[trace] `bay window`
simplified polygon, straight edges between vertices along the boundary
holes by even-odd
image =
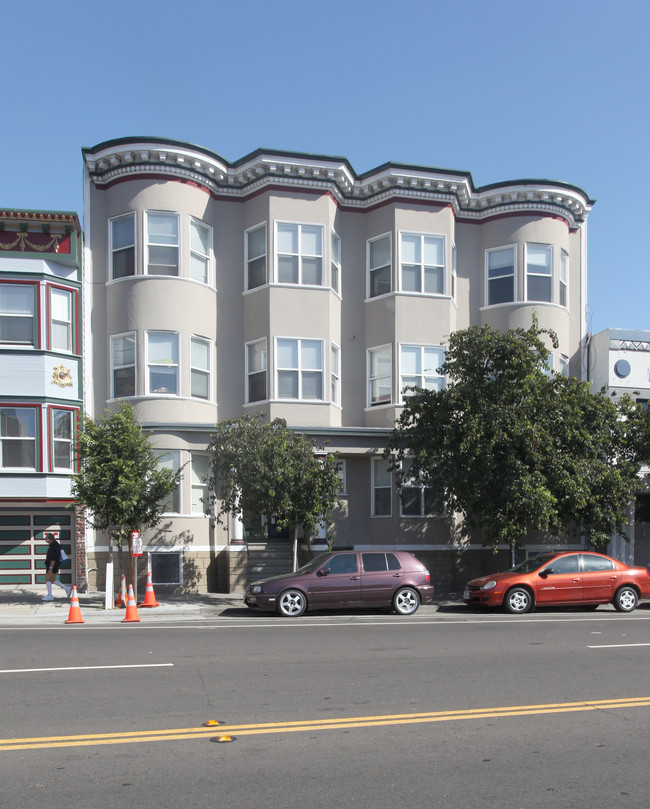
[[[277,283],[321,286],[323,282],[323,226],[318,226],[282,223],[276,223],[276,245]]]
[[[73,295],[71,291],[50,286],[50,347],[54,350],[68,352],[73,351],[73,330],[72,325]]]
[[[262,339],[246,344],[246,376],[247,380],[246,395],[246,403],[266,400],[267,396],[267,344],[266,339]]]
[[[16,468],[36,470],[37,409],[28,407],[0,407],[0,458],[1,468],[6,469]]]
[[[400,240],[401,291],[443,295],[445,290],[445,241],[443,236],[433,236],[421,234],[402,233]]]
[[[135,332],[111,336],[110,340],[111,348],[111,374],[112,398],[120,398],[135,395],[136,373],[136,347]]]
[[[191,396],[194,397],[209,400],[211,397],[211,344],[209,340],[192,336],[190,343],[190,386]]]
[[[169,213],[147,212],[147,272],[151,275],[179,276],[179,214]]]
[[[110,256],[111,260],[110,273],[110,279],[117,279],[135,275],[135,213],[131,213],[110,220]]]
[[[191,514],[210,514],[211,508],[207,478],[209,474],[209,455],[197,453],[191,452]]]
[[[389,461],[382,458],[373,458],[371,467],[372,481],[372,499],[371,510],[372,516],[390,516],[392,512],[392,474],[390,470]]]
[[[526,257],[526,300],[535,301],[552,302],[553,298],[552,291],[552,248],[548,245],[527,243],[525,247]]]
[[[392,289],[392,246],[390,234],[367,241],[368,288],[368,294],[370,298],[389,293]]]
[[[178,395],[179,391],[178,383],[179,371],[178,334],[169,332],[147,332],[148,393],[157,393],[165,395]]]
[[[278,338],[276,342],[277,388],[277,398],[284,399],[315,400],[323,400],[324,391],[323,378],[323,344],[321,340],[307,339]]]
[[[439,347],[410,345],[401,345],[400,350],[400,389],[403,400],[413,395],[413,391],[405,391],[404,388],[411,387],[420,388],[426,390],[441,390],[444,386],[444,377],[439,374],[438,369],[444,362],[444,349]]]
[[[392,399],[392,347],[390,345],[371,349],[368,353],[368,403],[370,407],[390,403]]]
[[[486,251],[487,299],[487,305],[492,305],[515,301],[515,246],[508,247],[493,249]]]
[[[339,236],[333,231],[331,233],[331,287],[336,293],[340,294],[341,290],[340,286],[341,280],[341,241]]]
[[[176,472],[180,469],[180,450],[155,449],[154,451],[158,458],[158,465],[163,468]],[[181,513],[181,485],[180,479],[175,488],[161,503],[163,513]]]
[[[208,226],[196,219],[190,217],[190,278],[205,284],[209,283],[210,255],[212,243],[212,229]]]
[[[51,468],[55,470],[61,470],[70,471],[72,468],[73,416],[73,411],[65,409],[51,408],[50,412],[51,422],[52,449]]]
[[[251,229],[246,232],[245,250],[246,252],[246,289],[252,289],[267,284],[267,234],[266,223]]]
[[[0,343],[5,343],[34,346],[35,342],[36,323],[35,312],[35,292],[36,288],[34,284],[10,283],[0,284]]]
[[[568,294],[569,272],[569,257],[567,252],[560,249],[559,287],[559,304],[564,307],[568,307]]]

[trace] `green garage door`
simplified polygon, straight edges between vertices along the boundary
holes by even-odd
[[[35,512],[31,513],[23,512],[10,513],[4,512],[0,514],[0,587],[42,584],[45,580],[45,568],[44,563],[48,545],[44,540],[44,534],[50,531],[54,532],[69,558],[73,558],[72,543],[72,515],[68,512]],[[60,573],[61,582],[72,584],[71,562],[67,561],[62,566]]]

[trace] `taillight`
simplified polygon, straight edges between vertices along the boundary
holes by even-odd
[[[430,581],[430,574],[427,572],[426,571],[425,578],[425,579],[427,582]]]

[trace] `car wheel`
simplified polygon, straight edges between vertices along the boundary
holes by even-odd
[[[635,589],[629,586],[623,586],[616,592],[613,603],[616,610],[622,612],[630,612],[634,610],[638,603],[638,595]]]
[[[303,614],[307,607],[307,600],[304,594],[298,590],[286,590],[279,597],[277,603],[277,609],[278,613],[286,617],[297,617]]]
[[[396,592],[393,601],[393,608],[395,612],[401,615],[410,615],[416,612],[419,607],[420,601],[418,592],[414,589],[410,587],[403,587]]]
[[[532,597],[529,591],[522,587],[514,587],[508,591],[503,603],[504,609],[508,612],[514,614],[523,614],[529,612],[533,604]]]

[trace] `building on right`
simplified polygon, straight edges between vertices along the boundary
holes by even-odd
[[[626,393],[647,411],[650,394],[650,330],[636,330],[609,328],[587,337],[586,372],[594,393],[604,389],[612,398],[618,399]],[[621,536],[611,537],[608,553],[629,564],[650,566],[650,493],[646,488],[630,507],[630,520],[627,539]],[[647,467],[641,472],[648,473]]]

